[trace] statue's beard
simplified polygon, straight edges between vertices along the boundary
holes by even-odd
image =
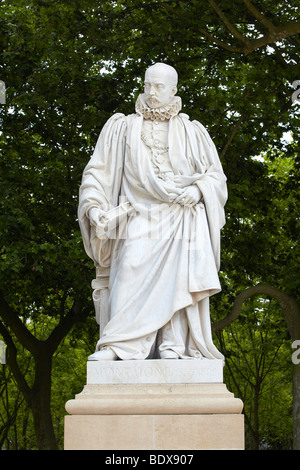
[[[153,100],[151,104],[156,106],[152,107],[148,101],[148,97],[145,96],[145,94],[140,94],[137,99],[136,104],[136,111],[140,114],[142,114],[145,119],[152,120],[161,120],[161,121],[170,119],[173,116],[178,114],[181,109],[181,98],[177,96],[174,96],[169,104],[163,105],[157,98],[151,97]],[[157,106],[157,101],[159,102],[160,106]]]
[[[145,101],[148,106],[152,109],[155,108],[159,108],[163,106],[163,105],[159,99],[154,96],[149,96],[151,97],[147,97]]]

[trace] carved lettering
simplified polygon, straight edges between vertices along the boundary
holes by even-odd
[[[202,383],[223,382],[223,368],[222,361],[218,360],[203,360],[199,361],[183,360],[178,361],[172,366],[164,361],[148,361],[140,362],[132,361],[117,361],[109,364],[94,362],[88,362],[88,383],[93,384],[105,384],[122,383],[127,384],[132,383],[136,384],[141,383]]]

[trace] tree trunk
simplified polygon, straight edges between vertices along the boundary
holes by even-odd
[[[57,450],[57,444],[54,432],[51,411],[51,382],[52,360],[53,355],[62,340],[69,332],[73,326],[78,321],[83,321],[92,310],[90,304],[76,300],[68,312],[53,330],[47,340],[43,341],[38,340],[27,328],[22,322],[17,312],[12,309],[0,291],[0,316],[5,324],[0,321],[0,331],[5,341],[8,353],[7,362],[13,374],[19,389],[23,395],[33,415],[37,445],[39,450]],[[35,361],[35,380],[32,389],[28,384],[19,366],[17,358],[17,349],[10,333],[6,325],[13,331],[19,341],[32,355]]]
[[[254,392],[253,411],[253,415],[254,420],[253,424],[254,444],[254,449],[252,450],[259,450],[260,437],[259,426],[259,402],[260,388],[257,384],[254,388]]]
[[[300,363],[298,364],[294,364],[293,368],[293,450],[300,450]]]
[[[41,450],[57,450],[57,444],[53,426],[51,411],[51,380],[52,358],[44,350],[36,360],[35,381],[31,393],[30,407],[32,411],[33,418],[38,449]]]
[[[295,298],[279,290],[267,285],[259,284],[242,291],[236,298],[233,307],[229,315],[225,318],[212,324],[212,331],[214,333],[232,323],[240,314],[243,303],[250,297],[258,295],[266,295],[276,299],[282,308],[283,317],[285,318],[292,342],[300,340],[300,308]],[[300,450],[300,364],[294,364],[293,369],[293,450]]]

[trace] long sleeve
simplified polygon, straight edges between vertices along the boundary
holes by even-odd
[[[107,266],[109,263],[109,242],[102,242],[96,238],[93,229],[90,225],[88,214],[91,208],[96,207],[106,211],[113,207],[117,206],[122,182],[123,165],[125,149],[126,119],[124,115],[119,113],[112,116],[107,122],[103,128],[96,144],[94,152],[83,173],[79,194],[78,219],[86,252],[96,265],[102,265]]]

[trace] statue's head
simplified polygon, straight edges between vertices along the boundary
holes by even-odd
[[[150,108],[157,108],[162,107],[170,103],[173,97],[177,93],[177,88],[178,76],[176,70],[172,67],[166,64],[162,63],[157,63],[147,68],[145,75],[144,88],[145,100],[147,104]]]

